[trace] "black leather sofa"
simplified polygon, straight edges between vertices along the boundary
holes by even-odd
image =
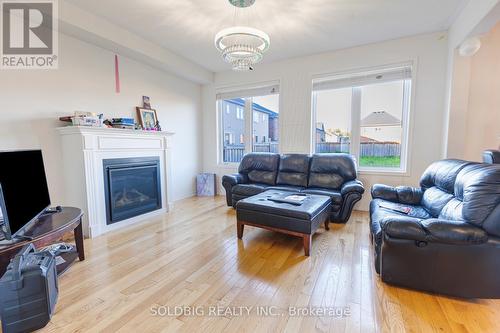
[[[398,186],[374,185],[371,190],[373,199],[370,205],[371,233],[375,251],[375,267],[384,282],[414,289],[468,298],[500,298],[500,165],[475,163],[459,160],[441,160],[430,165],[421,177],[420,188]]]
[[[495,164],[500,164],[500,151],[498,150],[485,150],[483,153],[483,161],[484,163]]]
[[[222,183],[226,193],[227,205],[235,207],[239,200],[258,194],[264,191],[273,189],[314,194],[318,194],[330,196],[332,200],[332,206],[330,214],[330,222],[346,223],[351,214],[354,204],[360,200],[364,191],[363,185],[356,177],[356,165],[351,155],[345,154],[316,154],[311,156],[304,154],[288,154],[282,155],[270,153],[249,153],[243,157],[238,169],[238,173],[223,176]]]

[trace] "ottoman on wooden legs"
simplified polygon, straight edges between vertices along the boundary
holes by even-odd
[[[293,192],[280,191],[276,190],[269,190],[254,196],[238,201],[236,206],[237,222],[237,236],[241,239],[243,235],[244,225],[248,225],[291,235],[301,237],[303,240],[305,255],[309,256],[310,252],[312,236],[318,228],[322,222],[328,231],[329,214],[330,210],[331,200],[329,196],[307,194],[301,205],[274,201],[269,199],[288,194],[292,196]]]

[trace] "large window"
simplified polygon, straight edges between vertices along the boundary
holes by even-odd
[[[219,161],[223,163],[239,163],[245,153],[252,151],[257,152],[278,152],[279,138],[279,89],[278,85],[233,92],[221,93],[217,94],[217,101],[220,119],[219,120],[219,136],[221,139]]]
[[[411,88],[411,66],[403,66],[395,68],[358,74],[337,76],[313,80],[313,107],[315,118],[315,131],[313,139],[316,153],[349,153],[355,155],[360,170],[389,171],[406,171],[406,155],[409,106],[409,100]]]

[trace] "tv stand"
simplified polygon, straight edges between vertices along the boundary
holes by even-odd
[[[65,261],[56,267],[59,275],[68,269],[77,258],[81,261],[85,260],[83,239],[82,218],[83,214],[80,209],[72,207],[61,207],[47,214],[42,214],[19,238],[11,240],[6,243],[0,243],[0,276],[3,275],[11,259],[20,251],[22,247],[30,243],[34,244],[37,249],[56,243],[67,233],[73,231],[75,240],[76,251],[64,253],[60,255]]]

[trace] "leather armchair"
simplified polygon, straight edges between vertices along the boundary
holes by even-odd
[[[226,199],[228,206],[235,206],[239,200],[261,193],[267,190],[276,190],[323,195],[329,196],[332,200],[330,215],[330,221],[334,222],[345,223],[349,218],[355,203],[360,200],[364,192],[364,188],[362,182],[356,179],[356,167],[352,156],[345,154],[318,154],[311,156],[304,154],[288,154],[282,155],[266,153],[252,153],[245,155],[238,169],[238,174],[225,175],[222,179],[222,184],[226,191]]]
[[[485,150],[483,153],[483,161],[484,163],[495,164],[500,164],[500,151],[498,150]]]
[[[429,166],[422,176],[419,189],[404,186],[394,187],[376,184],[372,188],[372,200],[370,204],[370,225],[375,257],[375,267],[384,282],[410,288],[445,294],[458,297],[500,298],[500,285],[497,281],[500,271],[500,165],[480,164],[457,160],[445,160],[436,162]]]

